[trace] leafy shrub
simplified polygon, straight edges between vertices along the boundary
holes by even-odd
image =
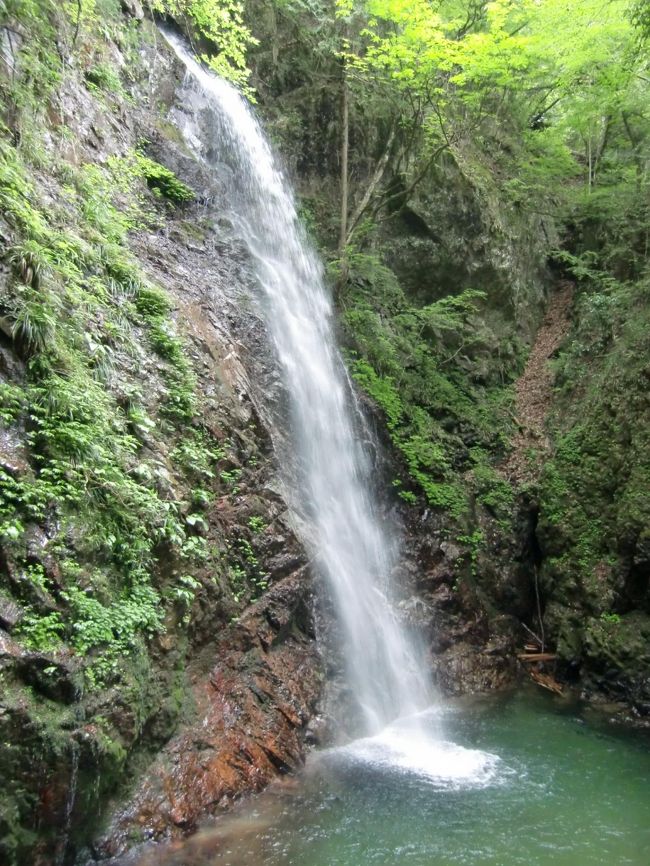
[[[136,153],[136,160],[141,173],[150,188],[157,194],[176,204],[180,204],[191,201],[195,198],[195,194],[188,186],[178,179],[174,173],[160,164],[140,153]]]
[[[96,89],[119,94],[122,90],[122,85],[119,77],[111,65],[101,62],[86,70],[84,75],[86,82],[92,89]]]

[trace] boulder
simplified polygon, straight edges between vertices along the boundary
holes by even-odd
[[[144,10],[139,0],[121,0],[121,6],[124,12],[140,22],[144,19]]]

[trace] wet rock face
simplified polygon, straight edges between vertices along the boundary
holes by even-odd
[[[406,566],[413,575],[415,596],[413,604],[407,604],[407,616],[429,646],[434,684],[442,695],[457,695],[501,688],[513,682],[518,674],[515,653],[520,627],[514,616],[497,612],[481,589],[479,581],[472,573],[470,554],[464,546],[445,539],[435,517],[430,514],[408,527]]]
[[[208,540],[222,546],[225,536],[237,556],[237,546],[248,541],[271,588],[238,618],[239,611],[226,599],[216,603],[213,593],[199,593],[187,628],[189,643],[186,703],[192,706],[191,720],[181,725],[146,772],[125,806],[120,806],[94,852],[101,858],[122,854],[136,841],[179,837],[193,831],[204,817],[227,808],[237,798],[262,789],[275,777],[299,768],[304,760],[307,723],[315,712],[321,689],[321,662],[314,638],[311,609],[311,581],[303,551],[287,521],[287,507],[272,451],[284,434],[270,408],[270,396],[278,387],[266,339],[258,317],[246,300],[251,279],[247,257],[218,215],[219,183],[175,144],[157,137],[150,148],[155,157],[200,192],[198,205],[164,232],[142,234],[133,240],[140,264],[178,301],[176,315],[185,332],[207,407],[206,417],[218,436],[237,438],[242,452],[251,456],[250,465],[243,465],[236,493],[219,498],[206,513]],[[179,656],[179,639],[164,635],[159,644],[167,665]],[[264,521],[264,530],[249,530],[251,519]]]
[[[307,724],[314,713],[321,686],[320,662],[313,639],[308,576],[304,568],[279,582],[236,623],[228,627],[214,647],[215,665],[207,677],[198,677],[192,688],[197,710],[197,722],[182,728],[166,746],[144,777],[129,805],[117,814],[105,839],[97,845],[97,853],[105,856],[123,853],[138,836],[149,841],[180,836],[192,831],[202,819],[225,809],[243,794],[261,790],[277,775],[296,770],[304,761],[304,737]]]
[[[200,520],[189,537],[203,540],[210,557],[191,574],[197,585],[191,606],[168,609],[164,632],[149,640],[138,664],[126,657],[121,687],[82,689],[84,660],[75,654],[27,651],[18,640],[24,604],[44,614],[60,611],[58,559],[49,552],[52,526],[29,526],[25,551],[48,579],[47,589],[25,578],[24,563],[0,556],[0,777],[13,782],[6,799],[0,798],[0,862],[42,865],[73,862],[76,850],[96,834],[99,819],[125,799],[124,780],[168,744],[127,807],[119,808],[114,835],[101,850],[123,850],[126,834],[156,837],[187,832],[200,818],[302,763],[306,727],[319,697],[321,677],[310,612],[311,579],[303,550],[292,529],[272,444],[283,436],[267,406],[278,387],[263,329],[251,303],[251,271],[244,252],[219,214],[220,183],[188,154],[178,135],[161,120],[160,104],[169,107],[179,82],[179,69],[162,44],[144,40],[139,64],[133,67],[133,104],[97,99],[80,83],[67,82],[61,97],[62,112],[75,136],[75,149],[62,145],[61,160],[101,165],[147,141],[149,155],[176,172],[197,194],[196,202],[180,208],[152,199],[157,224],[131,233],[128,245],[148,279],[167,293],[197,381],[198,409],[193,424],[203,430],[215,449],[228,450],[228,462],[199,483],[183,480],[170,445],[146,429],[135,431],[143,454],[155,466],[157,486],[183,505],[183,516],[191,517],[196,488],[210,487]],[[160,360],[143,339],[137,356],[146,412],[153,417],[162,398]],[[9,476],[32,471],[26,434],[0,431],[0,466]],[[156,551],[155,582],[163,595],[188,565],[163,545]],[[26,372],[7,335],[0,333],[0,380],[21,382]],[[38,176],[39,195],[54,202],[61,193],[56,177]],[[9,275],[0,262],[0,285]],[[139,3],[128,4],[137,19]]]

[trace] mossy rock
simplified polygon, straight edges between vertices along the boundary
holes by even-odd
[[[650,615],[637,611],[621,615],[612,614],[588,619],[584,626],[583,649],[585,672],[589,680],[599,687],[624,699],[639,701],[650,701]]]

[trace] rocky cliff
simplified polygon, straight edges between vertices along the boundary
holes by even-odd
[[[526,663],[552,688],[574,688],[587,697],[623,702],[623,715],[643,724],[648,715],[648,631],[647,497],[642,491],[650,480],[644,446],[647,426],[647,164],[637,159],[641,128],[629,129],[624,114],[608,132],[619,136],[595,191],[590,176],[583,190],[583,158],[574,141],[571,148],[575,166],[564,181],[571,192],[565,205],[557,187],[524,186],[524,163],[535,164],[536,133],[551,132],[552,118],[521,128],[507,111],[466,133],[452,106],[452,92],[438,103],[437,157],[423,164],[420,154],[428,152],[419,124],[409,125],[422,93],[405,88],[415,105],[391,101],[397,91],[354,74],[345,82],[336,48],[343,32],[303,7],[270,10],[261,2],[249,21],[260,41],[251,51],[254,79],[268,123],[300,185],[306,219],[321,242],[337,284],[343,339],[352,373],[377,415],[377,428],[394,457],[388,477],[402,501],[415,544],[452,545],[455,577],[448,580],[453,605],[464,591],[478,595],[483,609],[521,623],[517,640],[548,661]],[[350,219],[374,191],[342,257],[337,244],[345,87],[348,92]],[[346,22],[352,43],[363,21],[360,10]],[[647,44],[635,43],[641,60],[647,57]]]
[[[345,735],[345,697],[329,600],[312,574],[289,509],[276,450],[286,433],[274,360],[255,301],[256,286],[247,254],[226,215],[223,186],[186,148],[180,133],[182,69],[138,3],[105,2],[100,17],[78,20],[72,9],[16,0],[2,12],[0,167],[0,748],[0,854],[7,863],[65,864],[84,854],[103,859],[142,840],[187,834],[206,816],[300,765],[309,744]],[[249,4],[259,44],[250,55],[261,111],[299,191],[305,218],[331,267],[346,357],[367,414],[384,506],[404,528],[401,617],[428,642],[434,680],[444,694],[501,687],[520,674],[515,652],[532,639],[556,657],[543,674],[647,711],[648,555],[646,533],[646,306],[640,287],[613,302],[578,283],[570,300],[547,266],[548,251],[558,242],[553,223],[505,202],[488,155],[464,140],[442,157],[410,195],[391,160],[382,179],[391,212],[341,259],[335,248],[340,128],[337,60],[321,60],[336,86],[323,86],[323,66],[311,65],[315,46],[290,16]],[[361,200],[392,132],[371,110],[352,115],[352,202]]]
[[[181,74],[151,24],[122,17],[118,9],[100,39],[85,31],[72,51],[73,26],[63,18],[11,19],[5,33],[6,130],[2,145],[2,571],[0,602],[3,753],[2,850],[7,862],[68,862],[80,840],[88,839],[109,796],[151,758],[181,724],[219,711],[229,736],[222,743],[224,788],[214,803],[261,785],[270,773],[299,764],[302,748],[295,732],[304,729],[317,701],[320,663],[314,648],[308,568],[290,524],[273,456],[268,419],[256,409],[261,396],[251,384],[250,356],[256,354],[256,370],[268,362],[258,321],[241,300],[251,282],[242,252],[218,225],[218,187],[184,151],[167,115]],[[57,49],[70,66],[52,82],[29,74],[29,62],[57,65]],[[190,820],[176,815],[168,821],[187,828]],[[246,760],[243,743],[252,737]]]
[[[300,764],[319,703],[325,669],[336,680],[336,653],[324,663],[316,649],[312,579],[288,511],[272,443],[284,435],[269,398],[278,388],[265,333],[250,297],[255,290],[247,257],[222,212],[220,183],[188,153],[173,122],[182,72],[155,28],[134,6],[110,4],[100,33],[61,12],[16,3],[3,25],[3,124],[1,150],[1,444],[0,718],[3,789],[0,799],[0,849],[7,863],[68,863],[99,834],[100,821],[114,812],[110,828],[92,850],[99,856],[119,852],[140,839],[188,833],[200,818]],[[494,641],[488,618],[475,594],[451,593],[462,551],[426,538],[405,555],[404,578],[433,592],[430,604],[414,600],[403,611],[418,629],[436,628],[440,684],[452,691],[502,683],[512,674],[507,638]]]

